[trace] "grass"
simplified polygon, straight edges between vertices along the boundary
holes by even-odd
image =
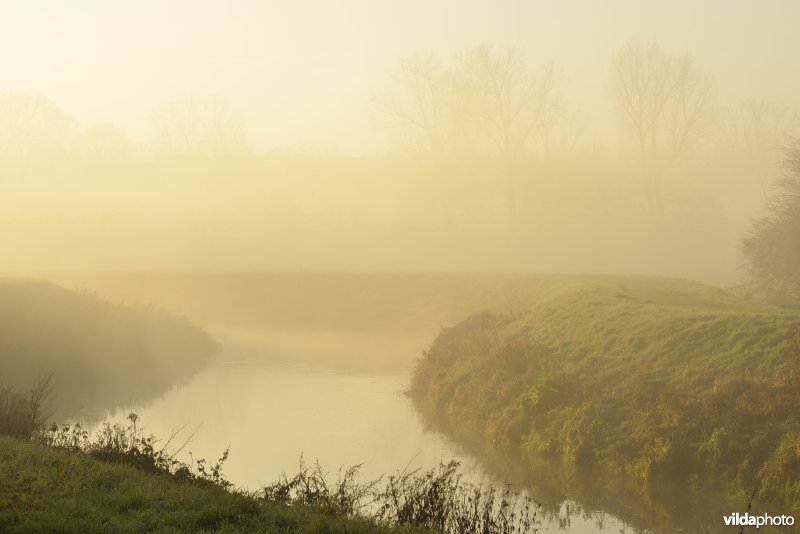
[[[0,437],[0,532],[223,532],[318,533],[427,532],[421,528],[389,528],[366,518],[335,516],[323,513],[309,506],[295,505],[289,506],[263,501],[210,484],[203,485],[182,483],[161,475],[150,474],[132,466],[100,461],[87,455],[75,454],[38,444]]]
[[[523,464],[526,458],[546,457],[560,460],[576,477],[587,470],[598,470],[643,483],[676,483],[695,488],[708,487],[748,490],[758,488],[757,501],[787,504],[796,514],[800,506],[800,314],[740,299],[723,291],[697,283],[668,279],[621,277],[592,277],[553,287],[522,310],[477,314],[441,333],[416,368],[410,391],[418,407],[441,427],[515,456]]]
[[[44,414],[49,381],[38,382],[25,402],[1,406],[0,421],[13,423],[0,427],[0,532],[140,532],[144,531],[187,532],[215,531],[224,532],[438,532],[448,534],[521,534],[534,531],[537,508],[531,499],[511,491],[462,483],[456,461],[425,472],[413,471],[390,476],[384,485],[381,479],[363,483],[358,481],[359,465],[341,472],[334,483],[318,463],[309,467],[301,460],[298,473],[253,492],[235,487],[221,472],[229,454],[227,449],[213,466],[201,458],[188,465],[176,458],[182,447],[174,445],[176,434],[163,442],[141,430],[138,414],[130,413],[128,426],[106,423],[92,436],[79,423],[58,425],[20,435],[18,420],[27,419],[28,413]]]
[[[255,492],[234,489],[221,475],[221,466],[228,453],[210,470],[206,470],[201,459],[193,470],[168,456],[159,458],[159,451],[144,451],[140,445],[153,445],[151,437],[132,447],[127,443],[121,448],[99,440],[83,450],[61,444],[57,446],[0,436],[0,532],[163,532],[388,533],[509,534],[535,532],[536,509],[531,500],[512,492],[462,484],[455,461],[426,472],[403,473],[390,477],[383,487],[378,480],[363,484],[356,482],[357,468],[349,469],[333,484],[319,465],[308,467],[301,462],[299,473],[290,478],[285,476],[273,484]],[[134,435],[122,431],[123,441]]]

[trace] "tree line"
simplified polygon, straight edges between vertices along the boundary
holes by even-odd
[[[800,246],[792,241],[800,232],[794,222],[797,147],[798,115],[790,110],[753,97],[731,110],[720,106],[720,91],[712,71],[687,53],[671,53],[655,41],[633,39],[610,56],[605,83],[598,91],[606,91],[621,134],[616,161],[606,170],[601,163],[611,148],[600,141],[588,146],[589,123],[567,98],[568,83],[564,72],[552,63],[532,64],[520,48],[491,46],[470,47],[447,59],[428,53],[400,59],[393,81],[371,102],[379,125],[400,153],[428,159],[443,175],[458,174],[464,161],[481,160],[460,175],[464,180],[488,172],[507,208],[512,225],[527,224],[524,213],[532,209],[531,195],[549,194],[529,186],[553,168],[540,162],[566,161],[565,167],[581,161],[592,168],[598,198],[608,195],[604,174],[624,178],[626,201],[606,209],[636,205],[656,223],[681,217],[702,183],[708,184],[705,199],[724,204],[726,195],[742,197],[720,211],[734,212],[758,203],[754,191],[765,201],[765,208],[743,245],[746,268],[753,279],[779,278],[797,270],[794,254]],[[150,118],[151,143],[140,145],[123,129],[111,123],[82,126],[53,101],[40,94],[0,92],[0,171],[4,176],[35,175],[37,165],[56,165],[66,160],[110,169],[126,169],[143,160],[180,163],[242,162],[259,155],[248,139],[244,117],[225,99],[218,97],[190,97],[169,102],[154,110]],[[774,182],[781,156],[785,159],[783,181]],[[785,283],[771,294],[792,292]],[[782,271],[777,274],[775,265],[784,257]],[[437,192],[444,196],[454,181]],[[694,210],[713,209],[704,205]]]
[[[124,129],[109,122],[82,127],[55,102],[41,94],[0,92],[0,163],[9,168],[23,171],[39,162],[67,157],[98,162],[125,164],[144,156],[147,151],[130,137]],[[188,97],[170,102],[155,110],[150,120],[153,140],[150,152],[157,157],[212,159],[240,157],[251,153],[243,117],[222,97]]]

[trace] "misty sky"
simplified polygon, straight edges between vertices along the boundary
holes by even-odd
[[[596,2],[478,1],[277,1],[145,0],[134,2],[91,0],[5,1],[0,4],[0,91],[41,92],[57,102],[83,125],[109,120],[129,130],[138,140],[147,141],[152,110],[168,101],[183,96],[223,95],[245,116],[249,133],[256,148],[331,149],[355,154],[384,149],[386,138],[375,133],[371,96],[387,91],[401,56],[434,50],[445,59],[463,48],[483,44],[511,44],[524,49],[531,64],[554,60],[568,77],[570,104],[589,120],[591,138],[602,132],[609,113],[605,76],[610,55],[631,37],[655,38],[670,52],[688,51],[717,75],[722,103],[734,103],[752,95],[796,108],[800,91],[800,71],[798,67],[800,3],[791,0],[758,2],[725,0],[653,2],[635,1]]]

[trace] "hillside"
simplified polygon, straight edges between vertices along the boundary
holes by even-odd
[[[131,402],[141,402],[163,392],[173,384],[186,379],[206,363],[216,349],[216,344],[186,318],[151,307],[114,304],[92,293],[71,291],[49,283],[25,280],[0,279],[0,385],[26,389],[39,376],[52,375],[55,386],[55,404],[59,416],[90,414]]]
[[[555,287],[530,303],[523,311],[481,313],[443,331],[416,367],[410,391],[418,407],[440,427],[461,438],[475,440],[497,450],[512,451],[521,464],[543,457],[559,459],[568,471],[600,470],[644,483],[666,482],[695,487],[758,489],[760,502],[789,502],[794,511],[800,510],[800,381],[799,313],[747,302],[710,286],[680,280],[621,277],[592,277]]]

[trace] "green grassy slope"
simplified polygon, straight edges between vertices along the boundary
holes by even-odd
[[[282,506],[260,502],[246,496],[229,492],[218,486],[179,483],[160,475],[147,474],[132,467],[101,462],[86,455],[71,455],[51,447],[0,437],[0,532],[81,532],[203,532],[334,533],[427,532],[423,530],[382,528],[366,520],[331,517],[301,506]]]
[[[164,391],[174,383],[187,378],[204,364],[216,349],[215,342],[184,318],[149,307],[113,304],[92,294],[67,290],[50,283],[0,278],[0,384],[27,389],[37,376],[53,374],[56,390],[55,404],[61,416],[73,416],[78,409],[101,410],[120,404],[145,400]]]
[[[543,294],[522,312],[478,314],[441,333],[417,367],[412,382],[412,395],[423,412],[462,437],[489,443],[495,448],[516,450],[520,457],[559,457],[570,469],[599,468],[639,481],[666,480],[700,486],[759,488],[763,500],[790,501],[795,510],[800,510],[800,352],[797,342],[800,313],[754,304],[701,284],[679,280],[621,277],[595,277],[570,282]]]

